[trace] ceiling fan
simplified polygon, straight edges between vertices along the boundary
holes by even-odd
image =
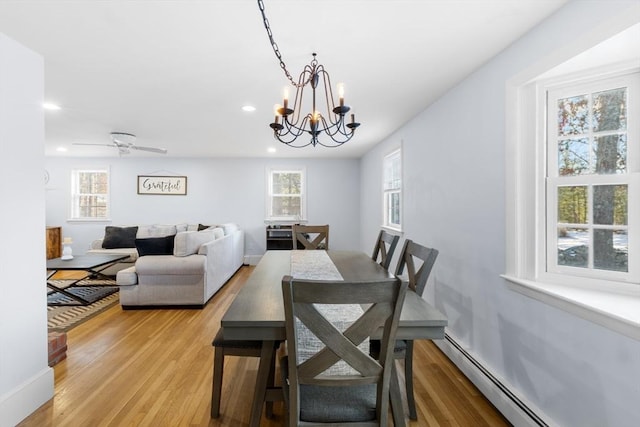
[[[162,154],[166,154],[167,150],[163,148],[148,147],[135,145],[136,136],[132,134],[120,132],[112,132],[110,135],[112,140],[112,144],[102,144],[80,143],[73,143],[73,145],[81,145],[104,146],[117,148],[120,155],[125,154],[129,154],[131,150],[136,150],[145,151]]]

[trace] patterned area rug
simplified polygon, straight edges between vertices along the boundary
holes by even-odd
[[[48,306],[48,331],[67,331],[119,302],[119,295],[116,288],[115,292],[87,306]],[[111,280],[91,280],[85,279],[77,285],[86,286],[111,288],[115,283]],[[74,281],[71,280],[49,280],[54,285],[63,288]]]

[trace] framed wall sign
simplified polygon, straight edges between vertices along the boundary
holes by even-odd
[[[187,195],[187,176],[153,176],[139,175],[137,182],[137,193],[143,195]]]

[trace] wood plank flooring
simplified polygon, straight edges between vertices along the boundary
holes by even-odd
[[[222,316],[254,268],[245,266],[216,294],[203,310],[167,309],[121,311],[120,305],[113,307],[68,332],[68,358],[55,366],[55,396],[21,423],[19,427],[134,426],[247,426],[258,363],[256,358],[226,357],[220,419],[210,419],[213,350],[211,342],[218,328]],[[420,341],[415,344],[414,365],[414,383],[419,420],[407,424],[411,426],[506,426],[510,425],[431,341]],[[261,425],[267,427],[283,426],[283,406],[276,403],[272,420],[263,416]]]

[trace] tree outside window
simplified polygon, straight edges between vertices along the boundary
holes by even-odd
[[[550,269],[567,267],[595,271],[629,272],[629,259],[639,255],[630,254],[629,239],[629,208],[630,198],[637,204],[637,195],[630,194],[629,189],[633,175],[628,167],[629,154],[638,155],[638,141],[629,141],[629,89],[625,79],[618,78],[549,92],[549,193],[554,198],[548,201],[548,224],[553,225],[553,230],[548,230],[548,261]],[[634,144],[635,151],[629,149],[629,144]]]
[[[304,170],[279,170],[274,169],[269,171],[268,182],[268,195],[267,218],[274,220],[300,220],[305,218]]]
[[[109,218],[109,171],[105,169],[72,170],[71,219],[80,220],[103,220]]]

